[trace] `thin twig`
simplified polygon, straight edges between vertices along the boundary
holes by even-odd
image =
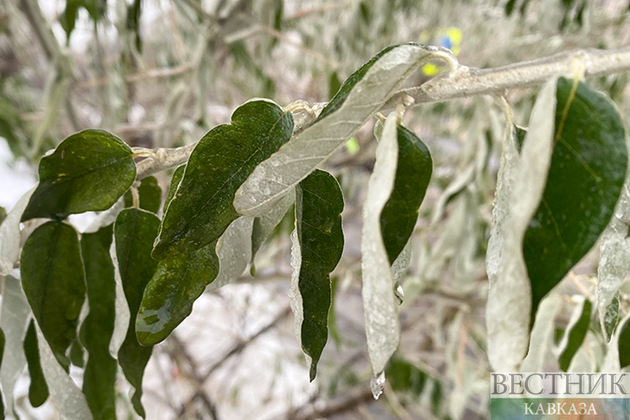
[[[307,16],[341,8],[346,8],[351,6],[355,3],[351,2],[334,2],[324,4],[320,6],[309,9],[298,11],[292,15],[284,19],[285,21],[289,21],[301,19]]]
[[[286,417],[287,420],[312,420],[322,418],[349,411],[369,401],[373,400],[372,392],[368,386],[348,393],[347,395],[325,402],[319,401],[313,402],[309,402],[305,405],[298,408],[289,413]]]

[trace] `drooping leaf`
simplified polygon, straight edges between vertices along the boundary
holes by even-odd
[[[522,253],[522,239],[529,222],[540,202],[553,147],[552,139],[556,98],[556,83],[553,79],[541,89],[531,114],[528,130],[520,156],[513,137],[515,133],[511,124],[506,127],[493,211],[493,223],[487,249],[486,264],[489,286],[486,310],[486,323],[488,334],[488,357],[493,370],[503,372],[515,371],[527,353],[530,330],[531,290]]]
[[[35,229],[26,242],[21,255],[21,271],[23,288],[38,324],[56,358],[66,370],[71,362],[65,353],[75,339],[79,314],[85,298],[86,285],[77,232],[73,227],[62,222],[48,222]]]
[[[380,220],[383,239],[390,262],[392,265],[411,237],[418,217],[418,210],[426,192],[432,173],[432,161],[430,153],[427,147],[414,133],[402,126],[397,127],[397,138],[399,151],[395,182],[393,190],[381,213]]]
[[[5,219],[6,219],[7,215],[6,211],[4,207],[0,206],[0,226]]]
[[[5,283],[4,291],[2,297],[0,325],[5,335],[6,343],[3,356],[3,362],[0,366],[0,379],[4,395],[5,409],[7,417],[14,416],[14,402],[13,395],[14,387],[18,379],[22,374],[26,361],[22,344],[22,341],[26,332],[31,314],[30,308],[22,290],[19,280],[11,276],[1,277],[0,281]]]
[[[142,0],[134,0],[132,4],[127,6],[126,28],[135,35],[135,45],[138,52],[142,53],[142,49],[143,45],[140,30],[140,20],[142,9]]]
[[[156,271],[145,289],[136,322],[136,333],[138,341],[144,345],[153,345],[165,339],[177,325],[181,323],[192,311],[193,303],[216,277],[219,271],[219,261],[215,250],[217,242],[213,242],[192,253],[179,254],[160,261]]]
[[[70,214],[105,210],[112,206],[132,184],[136,175],[136,167],[132,157],[132,151],[122,140],[110,133],[100,130],[84,130],[65,139],[51,155],[43,157],[39,165],[39,183],[22,216],[21,222],[38,217],[61,219]]]
[[[294,311],[296,332],[300,340],[302,348],[307,356],[310,364],[309,371],[310,381],[314,380],[317,370],[317,365],[328,338],[328,316],[331,303],[331,285],[330,274],[339,262],[344,246],[344,241],[341,223],[341,215],[344,205],[342,193],[337,180],[330,174],[321,170],[315,170],[299,184],[296,190],[296,228],[300,263],[293,267],[292,283],[291,287],[292,307]]]
[[[623,368],[630,365],[630,320],[626,320],[620,328],[618,340],[618,351],[619,357],[620,367]]]
[[[79,419],[92,420],[93,418],[84,395],[64,368],[56,361],[56,357],[39,327],[36,323],[37,340],[41,363],[42,371],[49,388],[50,396],[62,419]]]
[[[234,205],[238,213],[253,216],[259,216],[270,210],[276,202],[324,161],[374,115],[407,78],[422,64],[431,58],[435,49],[415,44],[403,44],[386,48],[347,79],[335,96],[324,109],[316,122],[299,133],[277,153],[258,166],[238,190],[235,197]]]
[[[86,353],[84,348],[79,340],[75,340],[70,347],[69,354],[70,361],[72,365],[82,368],[84,368],[85,364],[85,357]]]
[[[229,225],[238,215],[232,203],[236,191],[258,164],[266,159],[282,145],[288,141],[293,131],[293,122],[291,114],[284,111],[273,102],[262,100],[255,100],[242,105],[233,113],[231,125],[220,125],[208,132],[200,141],[189,158],[183,178],[175,194],[166,211],[158,239],[152,256],[161,259],[181,253],[192,252],[217,240]]]
[[[144,418],[145,412],[141,404],[142,382],[144,371],[152,352],[152,347],[144,347],[139,344],[136,335],[136,318],[141,303],[143,291],[156,270],[157,262],[151,258],[151,252],[159,227],[160,221],[155,214],[143,210],[131,208],[123,210],[119,215],[115,223],[114,232],[117,259],[124,292],[130,312],[130,319],[126,337],[118,353],[118,361],[127,379],[135,389],[132,399],[133,406],[137,413]]]
[[[162,194],[162,190],[154,176],[150,176],[142,179],[138,189],[139,197],[139,204],[140,208],[156,214],[161,206]],[[125,207],[133,207],[133,200],[131,192],[130,190],[124,195]]]
[[[110,257],[109,249],[113,238],[113,224],[100,229],[95,233],[83,234],[81,240],[81,249],[85,267],[89,312],[82,325],[80,337],[81,341],[88,353],[88,357],[83,378],[83,391],[93,416],[98,419],[116,419],[115,400],[115,385],[117,370],[117,361],[109,354],[109,347],[114,329],[115,309],[115,283],[114,266]]]
[[[252,232],[254,219],[248,216],[244,216],[237,219],[227,228],[225,232],[219,240],[216,247],[219,264],[219,271],[215,280],[208,285],[208,290],[215,290],[227,284],[242,275],[252,258],[251,252]]]
[[[520,365],[520,370],[524,372],[532,372],[543,371],[549,359],[553,358],[552,347],[554,342],[555,334],[554,322],[557,312],[561,309],[562,297],[558,294],[552,293],[545,298],[541,303],[540,309],[537,314],[535,322],[531,331],[527,355]]]
[[[612,332],[618,321],[619,314],[618,309],[618,292],[624,281],[630,267],[630,239],[628,235],[628,226],[626,221],[630,219],[630,177],[626,179],[614,214],[608,226],[601,235],[600,258],[597,270],[597,301],[600,324],[608,341],[612,336]],[[613,304],[616,298],[617,303]]]
[[[24,351],[28,367],[30,381],[29,392],[29,398],[30,404],[34,407],[39,407],[49,398],[49,390],[43,373],[40,359],[36,328],[33,320],[31,320],[24,341]]]
[[[397,132],[397,112],[392,112],[387,118],[383,130],[382,136],[376,150],[376,160],[373,173],[369,179],[367,196],[363,210],[363,229],[361,242],[363,287],[362,291],[368,351],[373,373],[371,386],[374,397],[377,398],[382,392],[385,380],[384,375],[386,364],[397,348],[400,340],[400,329],[394,293],[394,282],[387,253],[381,232],[380,215],[392,192],[394,185],[398,155]]]
[[[523,240],[523,253],[532,289],[532,306],[531,319],[533,320],[540,301],[593,246],[611,219],[627,172],[628,154],[623,123],[616,107],[607,97],[594,91],[578,80],[559,78],[557,84],[557,103],[553,136],[554,150],[542,200],[531,220]]]
[[[574,356],[582,345],[590,324],[591,310],[592,306],[591,301],[587,299],[583,299],[582,303],[578,305],[565,331],[565,334],[560,345],[561,352],[558,359],[560,368],[566,372]]]
[[[270,236],[276,227],[282,220],[295,201],[295,192],[293,189],[285,196],[267,213],[255,218],[253,223],[251,252],[252,258],[252,263],[256,254],[265,240]]]
[[[20,255],[21,234],[20,227],[20,218],[29,201],[30,197],[34,190],[34,188],[21,197],[7,216],[0,226],[0,276],[9,275],[13,269],[14,265],[18,260]]]

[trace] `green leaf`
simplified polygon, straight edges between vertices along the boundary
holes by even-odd
[[[142,179],[141,183],[138,189],[139,197],[139,204],[140,208],[156,214],[160,209],[162,198],[162,190],[154,176],[150,176]],[[130,190],[124,195],[125,207],[133,207],[133,200],[131,192]]]
[[[4,353],[5,343],[5,337],[4,333],[1,328],[0,331],[0,366],[1,366]],[[0,419],[4,419],[4,406],[2,392],[0,392]]]
[[[140,32],[140,20],[142,9],[142,0],[134,0],[132,4],[127,6],[127,11],[126,24],[127,30],[135,34],[135,45],[138,52],[142,53],[142,48],[143,44]]]
[[[24,221],[38,217],[61,219],[70,214],[105,210],[112,206],[135,181],[136,169],[131,150],[121,139],[107,132],[99,130],[85,130],[69,137],[60,143],[53,154],[43,157],[39,165],[39,183],[28,204],[20,220]]]
[[[115,309],[115,280],[114,267],[109,251],[113,236],[113,225],[109,225],[93,233],[83,234],[81,240],[81,249],[85,267],[89,312],[82,325],[80,339],[88,353],[88,357],[83,378],[83,390],[92,413],[95,419],[115,419],[115,386],[117,370],[117,361],[109,354],[109,347],[114,329]]]
[[[316,377],[317,365],[328,338],[328,315],[332,299],[330,275],[340,260],[344,245],[344,241],[341,223],[341,215],[344,205],[342,193],[337,180],[330,174],[321,170],[315,170],[299,184],[296,190],[296,224],[297,242],[291,254],[300,253],[292,256],[293,273],[291,289],[292,305],[295,315],[296,330],[300,339],[302,348],[310,360],[309,376],[311,381]]]
[[[15,262],[19,261],[22,237],[22,233],[20,227],[20,219],[23,212],[26,207],[34,189],[31,189],[20,198],[13,208],[8,214],[6,218],[0,226],[0,276],[8,275],[12,272]]]
[[[561,351],[559,358],[559,364],[561,371],[567,371],[573,357],[581,346],[588,331],[590,322],[592,305],[589,299],[584,299],[582,303],[578,307],[573,318],[567,327],[563,340],[560,345]]]
[[[427,374],[412,364],[405,360],[395,357],[390,360],[390,362],[386,370],[386,375],[393,390],[411,392],[415,397],[419,397],[423,390],[427,379]]]
[[[620,115],[614,104],[604,95],[594,91],[581,82],[559,77],[557,84],[557,103],[555,115],[554,149],[546,185],[540,205],[530,221],[523,240],[523,253],[532,289],[532,323],[541,300],[593,246],[611,218],[627,172],[628,153],[625,138],[626,134]]]
[[[612,337],[620,319],[619,312],[619,295],[620,294],[616,293],[613,298],[611,303],[606,309],[605,316],[603,322],[606,335],[606,339],[608,340]]]
[[[251,242],[252,242],[252,253],[251,251],[252,264],[256,254],[266,239],[268,239],[278,225],[283,219],[295,201],[295,192],[292,191],[285,196],[268,212],[254,219]]]
[[[142,210],[133,208],[124,210],[119,214],[115,224],[114,231],[116,251],[120,276],[130,312],[130,319],[126,337],[118,353],[118,361],[127,379],[135,389],[132,399],[133,406],[137,413],[144,418],[145,412],[141,404],[142,386],[142,380],[144,371],[152,352],[152,347],[144,347],[139,344],[136,335],[136,319],[142,298],[143,291],[156,270],[157,262],[151,258],[151,252],[159,227],[159,219],[155,214]]]
[[[242,216],[233,222],[218,241],[216,250],[219,261],[219,271],[216,277],[208,286],[208,290],[215,290],[227,284],[242,275],[245,270],[252,259],[251,250],[252,238],[253,218],[246,216]]]
[[[402,44],[389,47],[382,51],[347,79],[330,103],[324,108],[316,122],[297,134],[280,150],[256,168],[235,195],[234,206],[241,215],[259,216],[270,210],[276,202],[323,162],[379,110],[410,75],[420,66],[434,56],[434,49],[416,44]]]
[[[171,178],[171,182],[168,190],[164,208],[164,213],[166,213],[171,202],[184,175],[186,166],[185,164],[179,166],[174,172]]]
[[[29,398],[30,404],[34,407],[39,407],[49,398],[49,390],[42,369],[39,353],[37,335],[34,322],[35,321],[31,320],[25,337],[23,346],[28,366],[28,370],[30,379],[29,394]]]
[[[215,250],[217,242],[213,242],[200,249],[186,254],[179,254],[161,261],[153,277],[145,289],[136,323],[137,340],[144,345],[153,345],[165,339],[192,311],[193,303],[216,277],[219,270],[219,261]]]
[[[216,241],[230,224],[239,216],[232,204],[235,192],[259,163],[266,159],[281,146],[289,140],[293,130],[293,122],[291,113],[285,112],[273,102],[262,100],[248,102],[241,106],[233,113],[231,125],[220,125],[208,132],[200,141],[192,153],[186,166],[185,173],[175,195],[167,208],[153,255],[156,259],[163,259],[181,253],[189,253]]]
[[[6,211],[4,207],[0,206],[0,225],[6,219],[7,215]]]
[[[414,133],[402,126],[398,126],[397,131],[398,148],[399,148],[395,182],[393,190],[381,213],[380,220],[383,239],[390,263],[392,265],[411,237],[418,217],[418,210],[426,192],[432,173],[432,161],[430,153],[427,147]]]
[[[623,324],[619,333],[618,342],[618,349],[619,355],[620,367],[623,368],[630,365],[630,321],[626,320]]]
[[[70,360],[72,365],[82,368],[84,368],[85,364],[85,350],[81,344],[80,340],[75,340],[72,344],[70,348],[69,354]]]
[[[21,271],[23,288],[38,323],[55,356],[61,365],[67,369],[70,362],[65,353],[75,339],[79,314],[85,298],[85,280],[77,233],[73,227],[61,222],[48,222],[34,230],[24,245],[21,257]]]
[[[516,143],[516,147],[519,153],[521,152],[527,131],[527,130],[521,127],[515,125],[514,128],[514,140]]]

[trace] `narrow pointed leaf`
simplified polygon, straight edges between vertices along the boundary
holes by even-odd
[[[96,233],[83,234],[81,240],[81,249],[85,267],[89,312],[82,325],[80,339],[88,353],[88,357],[83,378],[83,391],[93,416],[98,419],[115,419],[115,385],[117,370],[117,361],[109,354],[109,346],[114,329],[115,309],[115,286],[114,267],[109,252],[113,237],[113,224],[102,228]]]
[[[85,298],[85,280],[77,232],[72,226],[61,222],[48,222],[35,230],[25,243],[21,258],[21,270],[23,287],[34,315],[47,341],[60,364],[67,368],[70,362],[65,352],[75,339],[79,314]]]
[[[368,351],[373,373],[371,386],[375,399],[381,394],[384,384],[384,371],[388,361],[398,347],[400,336],[400,329],[394,293],[394,283],[387,253],[381,232],[380,215],[392,192],[394,185],[398,155],[397,134],[397,114],[393,112],[387,117],[381,139],[377,147],[374,170],[368,184],[368,191],[363,211],[363,229],[361,242],[363,287],[362,291]]]
[[[552,140],[556,97],[556,83],[554,79],[542,87],[530,116],[529,128],[519,156],[514,139],[515,132],[511,125],[506,128],[493,210],[493,221],[486,258],[486,267],[489,283],[486,311],[486,324],[488,332],[488,358],[494,371],[516,371],[527,352],[530,332],[531,292],[522,250],[522,239],[531,218],[539,204],[545,182],[553,146]]]
[[[562,297],[558,294],[551,294],[544,299],[536,316],[536,319],[530,335],[529,346],[527,355],[520,365],[521,372],[534,372],[543,371],[549,359],[554,357],[552,351],[555,335],[555,326],[554,322],[557,312],[561,309],[562,301]]]
[[[234,221],[225,232],[220,239],[217,245],[217,254],[219,262],[219,271],[215,280],[209,284],[208,290],[215,290],[227,284],[242,275],[252,258],[251,251],[252,230],[254,219],[247,216],[243,216]]]
[[[399,152],[394,188],[390,197],[384,207],[380,217],[382,235],[390,263],[393,264],[411,237],[418,217],[418,210],[426,192],[432,173],[432,161],[430,153],[427,147],[414,133],[402,126],[398,126],[397,137]]]
[[[626,133],[619,113],[612,101],[604,95],[596,92],[583,83],[560,77],[557,84],[557,105],[555,114],[554,149],[548,176],[541,203],[530,222],[523,241],[523,252],[532,289],[532,320],[541,300],[593,246],[611,219],[627,172],[628,153],[625,139]]]
[[[139,188],[138,186],[139,200],[139,207],[153,213],[157,213],[160,209],[162,198],[162,190],[154,176],[150,176],[142,179]],[[131,191],[129,191],[124,195],[125,207],[133,207],[133,199]]]
[[[311,381],[316,377],[317,365],[328,338],[328,316],[331,303],[331,285],[330,274],[339,262],[343,249],[344,241],[341,223],[341,215],[344,205],[342,193],[337,180],[330,174],[321,170],[315,170],[299,184],[296,190],[296,230],[299,243],[300,259],[299,267],[293,267],[294,271],[292,278],[293,295],[299,293],[301,307],[297,308],[296,320],[302,348],[310,360],[309,376]]]
[[[565,334],[560,345],[559,365],[562,371],[566,372],[569,368],[571,361],[584,341],[590,325],[591,311],[592,305],[589,299],[583,299],[582,303],[578,305],[565,331]]]
[[[69,353],[69,357],[72,365],[77,367],[84,368],[85,364],[85,350],[79,340],[75,340],[70,347]]]
[[[382,51],[347,79],[333,99],[324,109],[316,122],[299,133],[277,153],[257,167],[236,193],[234,204],[238,213],[253,216],[260,216],[270,210],[276,202],[324,161],[374,115],[411,74],[422,64],[433,56],[434,48],[413,44],[402,44],[389,47]]]
[[[607,341],[611,339],[615,331],[620,319],[619,308],[620,301],[619,300],[619,294],[617,293],[610,304],[607,308],[604,316],[602,320],[603,328],[604,333],[605,331],[605,337]]]
[[[619,331],[618,342],[618,348],[620,367],[623,368],[630,365],[630,319],[626,319],[622,324]],[[625,316],[628,318],[629,314]]]
[[[17,262],[20,256],[21,233],[20,228],[20,220],[23,212],[26,207],[34,189],[32,189],[21,197],[7,216],[0,226],[0,276],[9,275],[13,269],[15,262]]]
[[[293,129],[292,116],[270,101],[259,100],[249,102],[239,107],[232,116],[232,124],[216,126],[203,137],[192,153],[186,166],[184,176],[172,200],[167,208],[153,255],[158,260],[181,253],[188,253],[199,249],[217,240],[229,225],[239,216],[232,203],[236,191],[258,164],[267,158],[290,139]]]
[[[172,331],[178,325],[192,312],[193,303],[204,291],[207,285],[215,279],[219,270],[218,258],[215,250],[217,242],[213,242],[200,249],[189,253],[176,255],[160,261],[155,274],[145,289],[136,322],[137,340],[144,345],[153,345],[165,339]]]
[[[1,369],[3,354],[4,356],[5,341],[5,337],[4,333],[1,328],[0,331],[0,367]],[[4,405],[3,401],[4,399],[1,391],[0,393],[0,418],[4,419]]]
[[[56,358],[41,331],[36,324],[37,338],[42,369],[46,381],[49,387],[50,395],[53,403],[59,412],[61,419],[71,419],[92,420],[93,418],[84,395],[61,365],[57,363]]]
[[[26,358],[30,380],[29,391],[29,401],[33,407],[39,407],[49,398],[49,389],[43,374],[40,358],[38,344],[36,328],[33,320],[31,320],[24,341],[24,351]]]
[[[159,220],[155,214],[142,210],[132,208],[123,210],[119,215],[116,221],[114,231],[115,235],[116,255],[124,292],[130,312],[130,319],[126,337],[118,353],[118,361],[127,379],[135,389],[132,399],[133,406],[137,413],[144,418],[145,412],[141,404],[142,388],[142,382],[144,371],[152,352],[152,347],[144,347],[139,344],[136,337],[135,322],[144,290],[156,270],[157,262],[151,258],[151,252],[159,227]]]
[[[13,416],[14,401],[13,396],[14,387],[18,379],[22,374],[26,361],[23,348],[23,339],[25,335],[31,315],[30,308],[22,290],[21,285],[19,280],[11,276],[7,276],[0,279],[5,282],[4,292],[2,296],[2,300],[0,325],[5,335],[6,343],[3,356],[3,362],[0,366],[0,380],[4,395],[5,409],[7,417]]]
[[[43,157],[39,165],[39,183],[20,220],[25,221],[37,217],[62,219],[68,215],[90,211],[99,211],[108,209],[123,195],[135,180],[136,169],[131,150],[122,140],[110,133],[100,130],[85,130],[66,138],[51,155]]]

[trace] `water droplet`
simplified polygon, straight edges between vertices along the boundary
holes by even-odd
[[[404,299],[404,291],[400,283],[396,282],[395,288],[394,289],[394,293],[397,300],[398,305],[400,305],[403,303]]]
[[[370,386],[374,399],[377,400],[383,392],[385,380],[385,374],[383,370],[382,372],[376,376],[371,377]]]

